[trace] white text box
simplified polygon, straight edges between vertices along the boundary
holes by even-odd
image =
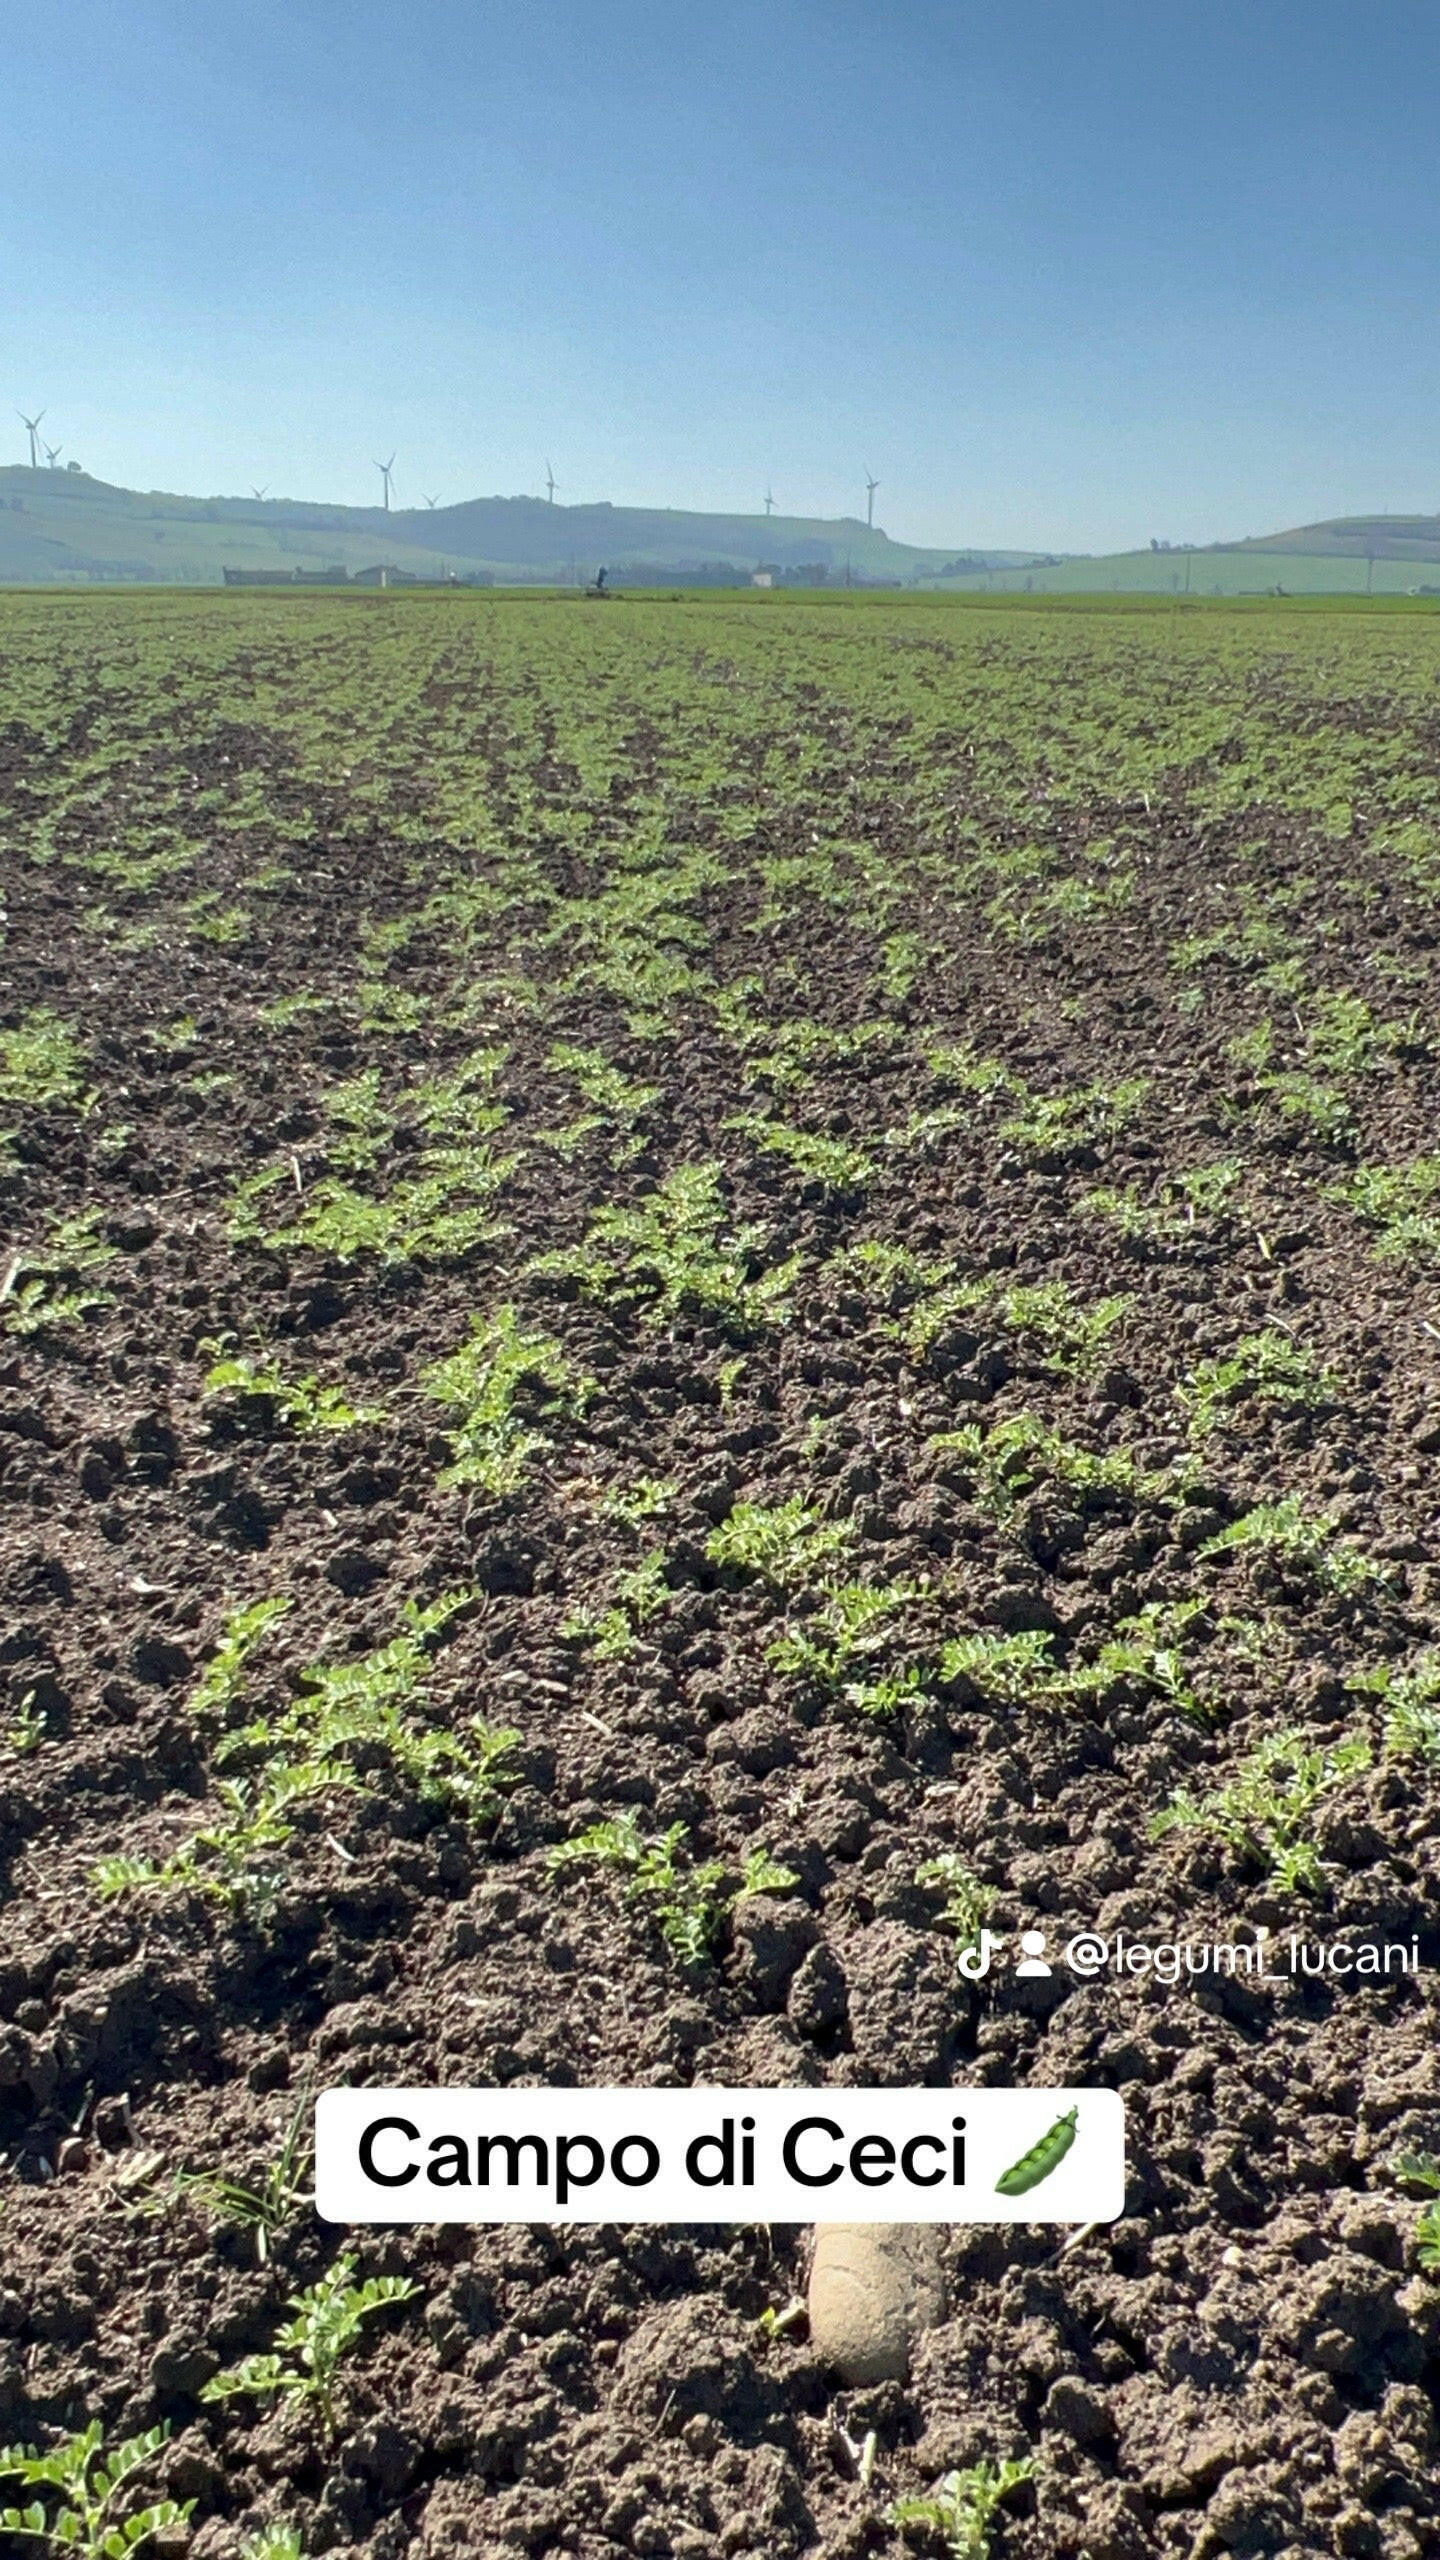
[[[332,2089],[319,2096],[316,2117],[316,2197],[321,2216],[340,2223],[480,2222],[1097,2222],[1119,2218],[1124,2206],[1124,2111],[1118,2091],[1092,2088],[875,2089]],[[1011,2174],[1040,2145],[1026,2184]]]

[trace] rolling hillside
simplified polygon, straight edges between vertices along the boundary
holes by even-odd
[[[897,542],[853,518],[817,519],[547,503],[534,497],[479,498],[432,510],[356,508],[316,502],[132,492],[68,470],[33,470],[23,465],[0,470],[0,584],[219,584],[226,567],[286,578],[336,569],[349,577],[383,567],[409,578],[583,584],[604,564],[611,583],[745,581],[763,565],[790,582],[922,585],[955,591],[1116,592],[1227,594],[1354,592],[1395,593],[1440,589],[1440,516],[1356,516],[1204,547],[1063,558],[1025,550],[927,549]]]
[[[1130,592],[1162,595],[1365,594],[1440,593],[1440,517],[1374,516],[1339,519],[1228,543],[1030,561],[1001,569],[988,565],[962,576],[923,581],[950,589],[1063,593]]]
[[[785,572],[821,568],[827,577],[907,583],[951,565],[957,553],[898,544],[859,521],[708,514],[595,505],[567,507],[532,498],[480,498],[445,508],[390,511],[271,499],[197,498],[116,488],[78,472],[0,468],[0,581],[15,583],[218,583],[226,566],[280,573],[336,567],[352,573],[384,564],[414,576],[584,582],[603,564],[613,579],[648,568],[667,579],[708,571],[748,575],[763,563]],[[1025,563],[1031,553],[994,551],[964,555],[979,568]]]

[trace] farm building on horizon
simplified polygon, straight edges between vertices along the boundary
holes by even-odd
[[[221,572],[226,586],[254,586],[279,584],[326,585],[350,583],[350,573],[340,564],[317,570],[270,568],[249,568],[225,566]]]

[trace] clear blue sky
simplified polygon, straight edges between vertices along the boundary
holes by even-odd
[[[768,480],[785,512],[862,513],[864,467],[880,476],[876,519],[903,540],[1106,549],[1159,536],[1208,540],[1359,509],[1440,509],[1440,200],[1434,154],[1440,11],[1419,0],[863,0],[469,0],[70,0],[6,12],[0,205],[0,408],[46,406],[45,434],[99,476],[141,487],[375,500],[374,458],[396,449],[396,503],[540,489],[549,456],[565,499],[757,509]],[[0,454],[24,458],[18,421]]]

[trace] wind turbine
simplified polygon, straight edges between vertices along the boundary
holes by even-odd
[[[384,511],[390,511],[391,493],[391,475],[395,455],[393,450],[391,456],[387,462],[376,461],[374,466],[381,472],[382,478]]]
[[[767,518],[774,512],[775,500],[767,482],[767,489],[764,502],[764,511]]]
[[[37,447],[37,429],[46,412],[43,410],[33,418],[28,417],[22,412],[16,412],[28,431],[30,451],[30,464],[32,468],[38,468]]]
[[[880,484],[878,480],[869,474],[867,468],[865,476],[867,492],[867,527],[873,528],[873,511],[874,495]]]
[[[438,497],[422,493],[425,497],[425,503],[428,510],[434,510],[438,503]]]
[[[546,471],[547,503],[554,505],[555,492],[558,485],[553,474],[553,468],[547,459]]]
[[[267,494],[267,487],[254,487],[252,483],[252,496],[258,501],[263,501]]]
[[[44,448],[48,468],[54,469],[64,448],[58,446],[51,447],[45,444]]]

